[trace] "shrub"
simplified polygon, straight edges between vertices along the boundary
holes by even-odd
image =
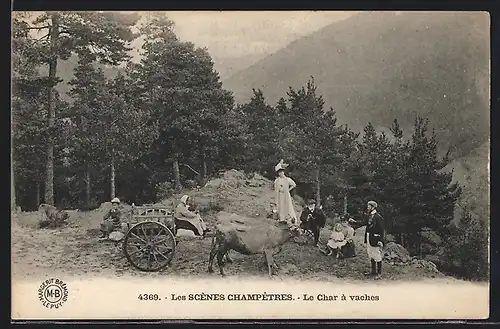
[[[162,182],[157,184],[156,185],[156,199],[158,200],[162,200],[166,199],[170,197],[174,194],[174,190],[173,185],[171,182]]]

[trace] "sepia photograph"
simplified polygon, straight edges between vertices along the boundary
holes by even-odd
[[[487,319],[490,315],[490,15],[485,11],[13,11],[11,24],[11,320],[69,320],[344,319]]]

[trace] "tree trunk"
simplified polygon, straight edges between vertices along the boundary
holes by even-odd
[[[116,194],[115,187],[115,171],[114,150],[112,150],[111,155],[111,175],[110,179],[111,185],[111,199],[115,198]]]
[[[88,208],[90,205],[91,195],[91,191],[90,172],[90,168],[87,162],[86,166],[85,177],[86,195],[85,193],[86,200],[86,204]]]
[[[40,185],[40,181],[36,181],[36,196],[35,200],[37,208],[40,204],[40,191],[41,187]]]
[[[207,171],[206,154],[205,146],[203,142],[200,143],[201,164],[200,179],[200,183],[204,181],[207,175]]]
[[[178,157],[176,154],[174,157],[173,165],[174,179],[174,186],[176,191],[178,191],[181,189],[180,176],[179,166]]]
[[[320,175],[320,168],[318,167],[315,172],[315,182],[316,200],[316,204],[319,206],[321,203],[321,194]]]
[[[54,205],[54,187],[53,183],[54,177],[54,144],[52,138],[52,130],[55,124],[55,115],[54,92],[54,86],[52,83],[55,82],[57,69],[57,56],[55,53],[55,48],[58,40],[59,32],[59,19],[57,14],[52,14],[52,26],[50,32],[50,56],[54,56],[49,60],[49,82],[51,84],[48,89],[47,101],[48,115],[48,127],[49,135],[47,139],[47,153],[46,166],[45,189],[44,199],[46,204]]]
[[[347,215],[348,211],[348,198],[346,194],[344,197],[344,210],[343,208],[344,215]]]

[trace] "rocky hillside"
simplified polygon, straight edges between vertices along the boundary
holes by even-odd
[[[214,213],[220,210],[231,212],[244,216],[255,217],[266,216],[270,208],[270,202],[274,202],[275,198],[273,187],[273,182],[258,174],[247,176],[242,172],[235,169],[223,172],[217,177],[211,180],[203,187],[193,190],[186,190],[160,202],[160,204],[174,208],[183,194],[188,194],[200,212],[205,213]],[[298,195],[293,195],[295,208],[298,213],[302,209],[304,202]]]
[[[286,94],[289,86],[296,88],[303,85],[313,75],[319,92],[323,95],[327,105],[336,111],[341,123],[346,123],[359,131],[370,121],[382,130],[397,118],[409,134],[415,115],[420,114],[429,118],[438,135],[443,151],[451,147],[455,157],[466,155],[488,139],[489,123],[489,20],[486,13],[452,13],[440,14],[407,12],[399,14],[393,13],[362,13],[332,24],[308,36],[302,38],[244,70],[223,81],[226,88],[234,92],[237,102],[247,101],[252,94],[252,88],[261,88],[269,101],[273,103]]]

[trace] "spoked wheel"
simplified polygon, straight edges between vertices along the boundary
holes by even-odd
[[[145,221],[132,226],[125,237],[123,246],[125,255],[127,259],[133,266],[142,271],[151,272],[159,271],[166,267],[172,260],[175,252],[175,238],[170,229],[160,223],[152,221]]]

